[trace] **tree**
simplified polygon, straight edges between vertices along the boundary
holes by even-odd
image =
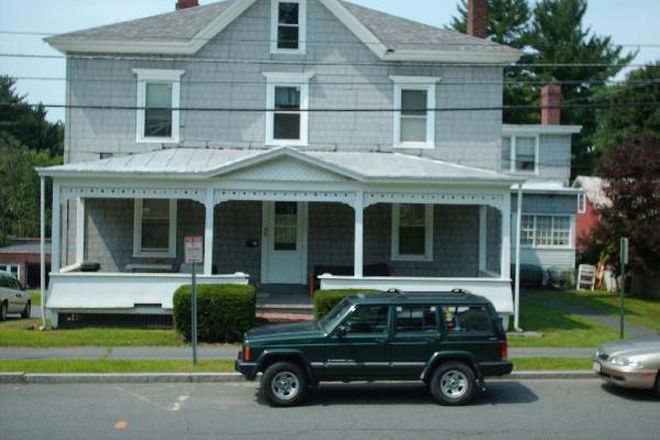
[[[488,4],[489,8],[488,13],[488,38],[495,42],[517,48],[523,48],[525,45],[525,38],[528,30],[531,13],[527,0],[489,0]],[[462,33],[467,33],[468,0],[461,0],[458,6],[458,16],[452,17],[450,28]]]
[[[638,142],[644,139],[660,140],[660,106],[656,103],[660,102],[660,61],[657,62],[629,72],[624,83],[608,87],[599,94],[601,98],[612,103],[612,107],[598,111],[596,117],[597,124],[594,139],[596,145],[600,153],[627,141]]]
[[[593,231],[594,238],[602,247],[612,263],[618,261],[619,237],[629,237],[629,266],[632,271],[653,276],[660,276],[660,142],[652,139],[643,139],[640,141],[623,143],[609,149],[603,157],[601,170],[603,178],[608,182],[604,190],[612,203],[611,208],[604,207],[599,210],[601,222]]]

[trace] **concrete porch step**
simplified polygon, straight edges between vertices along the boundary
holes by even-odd
[[[290,309],[295,310],[313,310],[313,304],[294,304],[272,303],[257,304],[257,310],[261,309],[284,310]]]
[[[256,315],[257,318],[269,321],[271,323],[288,323],[304,321],[310,321],[314,320],[313,314],[301,313],[273,312],[271,311],[257,311]]]

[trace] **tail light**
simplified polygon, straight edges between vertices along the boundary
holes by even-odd
[[[250,352],[250,347],[249,345],[245,345],[245,347],[243,351],[243,360],[245,361],[249,361],[251,353]]]
[[[508,357],[508,346],[507,341],[502,341],[500,344],[500,355],[502,359],[507,359]]]

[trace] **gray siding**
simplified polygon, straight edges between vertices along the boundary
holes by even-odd
[[[180,58],[174,61],[102,59],[68,59],[67,103],[71,105],[135,106],[137,85],[132,68],[184,69],[181,90],[181,107],[265,108],[266,82],[262,72],[311,70],[315,74],[310,83],[310,107],[323,109],[344,108],[393,108],[393,87],[390,75],[436,76],[441,78],[437,88],[437,106],[442,107],[496,107],[502,104],[502,69],[498,67],[463,67],[438,64],[410,65],[403,63],[384,64],[327,10],[316,0],[308,1],[308,48],[305,56],[270,55],[269,50],[270,2],[263,0],[256,3],[208,44],[191,60]],[[498,166],[501,129],[501,111],[436,112],[436,149],[421,151],[425,155],[493,170]],[[67,162],[98,159],[101,152],[119,154],[137,153],[162,148],[160,144],[136,143],[135,110],[70,109],[67,113]],[[309,132],[310,148],[381,150],[391,150],[393,142],[393,115],[388,112],[349,112],[314,112],[310,115]],[[263,148],[265,137],[265,112],[224,112],[186,111],[181,114],[181,147],[244,147]],[[285,64],[292,60],[305,62],[306,66]]]
[[[261,202],[239,202],[234,201],[218,204],[215,209],[214,246],[214,264],[219,274],[227,274],[239,272],[250,274],[250,284],[259,284],[261,271],[261,233],[262,211]],[[260,244],[256,247],[249,247],[246,242],[255,240]]]
[[[524,194],[522,198],[523,199],[522,210],[523,214],[546,214],[569,215],[575,215],[577,210],[577,204],[576,195],[540,194]],[[511,209],[513,215],[517,212],[517,195],[512,192],[511,201]]]
[[[539,143],[539,178],[544,179],[561,181],[566,186],[568,186],[571,172],[571,135],[541,135]]]
[[[487,241],[486,250],[487,258],[486,262],[487,270],[496,273],[500,273],[501,267],[501,219],[502,217],[498,209],[487,207]]]

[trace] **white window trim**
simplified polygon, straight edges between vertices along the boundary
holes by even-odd
[[[271,18],[270,41],[270,50],[271,54],[279,54],[302,55],[306,54],[306,29],[307,15],[306,0],[271,0]],[[298,49],[284,49],[278,48],[279,4],[282,3],[298,3],[299,7],[299,21],[298,25],[299,31],[298,38]]]
[[[540,136],[537,134],[526,134],[518,133],[514,135],[508,135],[503,136],[510,138],[510,173],[529,175],[539,175]],[[535,147],[534,152],[535,156],[534,161],[534,171],[516,170],[517,158],[517,137],[527,137],[535,139]]]
[[[399,254],[399,246],[400,204],[392,204],[392,217],[391,240],[391,261],[414,261],[433,262],[433,225],[434,219],[433,215],[434,209],[434,205],[430,204],[425,204],[425,254],[413,255],[408,254],[404,255]]]
[[[398,148],[431,149],[435,147],[435,122],[436,114],[435,110],[436,104],[436,84],[440,81],[439,77],[392,76],[391,76],[389,77],[394,83],[394,97],[393,101],[394,109],[394,131],[393,144],[394,148]],[[427,110],[427,125],[426,142],[401,142],[401,118],[402,90],[418,90],[427,92]]]
[[[0,263],[0,266],[4,266],[6,268],[4,269],[0,269],[2,271],[9,273],[13,275],[13,274],[11,270],[12,267],[16,267],[17,271],[16,278],[20,280],[21,274],[21,264],[17,263]]]
[[[533,227],[533,244],[520,244],[521,248],[534,249],[544,249],[549,250],[553,249],[558,250],[574,249],[575,247],[574,241],[575,221],[575,216],[568,214],[555,214],[533,213],[529,213],[523,212],[522,216],[530,216],[534,218]],[[568,245],[537,245],[536,242],[537,217],[540,216],[547,217],[551,217],[554,225],[554,218],[559,217],[569,217],[569,230]],[[514,232],[511,236],[515,235],[515,228]],[[515,240],[511,241],[515,243]],[[516,223],[512,223],[512,225]]]
[[[180,140],[180,110],[180,89],[181,77],[186,70],[141,69],[132,69],[137,76],[137,99],[136,126],[136,141],[139,143],[178,143]],[[168,83],[172,85],[172,131],[170,137],[145,137],[144,132],[146,96],[146,85],[151,82],[156,83]]]
[[[314,76],[314,72],[304,73],[264,72],[263,74],[267,80],[266,105],[265,142],[267,146],[308,146],[309,104],[309,80]],[[275,88],[279,86],[282,87],[300,87],[300,116],[300,139],[274,139],[273,132],[274,127],[275,103]]]
[[[177,219],[177,199],[169,199],[169,229],[168,244],[169,246],[167,251],[145,251],[141,249],[142,225],[143,199],[134,199],[134,226],[133,249],[133,257],[176,258],[176,241]]]
[[[585,214],[586,212],[586,205],[587,201],[586,194],[584,192],[577,194],[577,213],[580,214]]]

